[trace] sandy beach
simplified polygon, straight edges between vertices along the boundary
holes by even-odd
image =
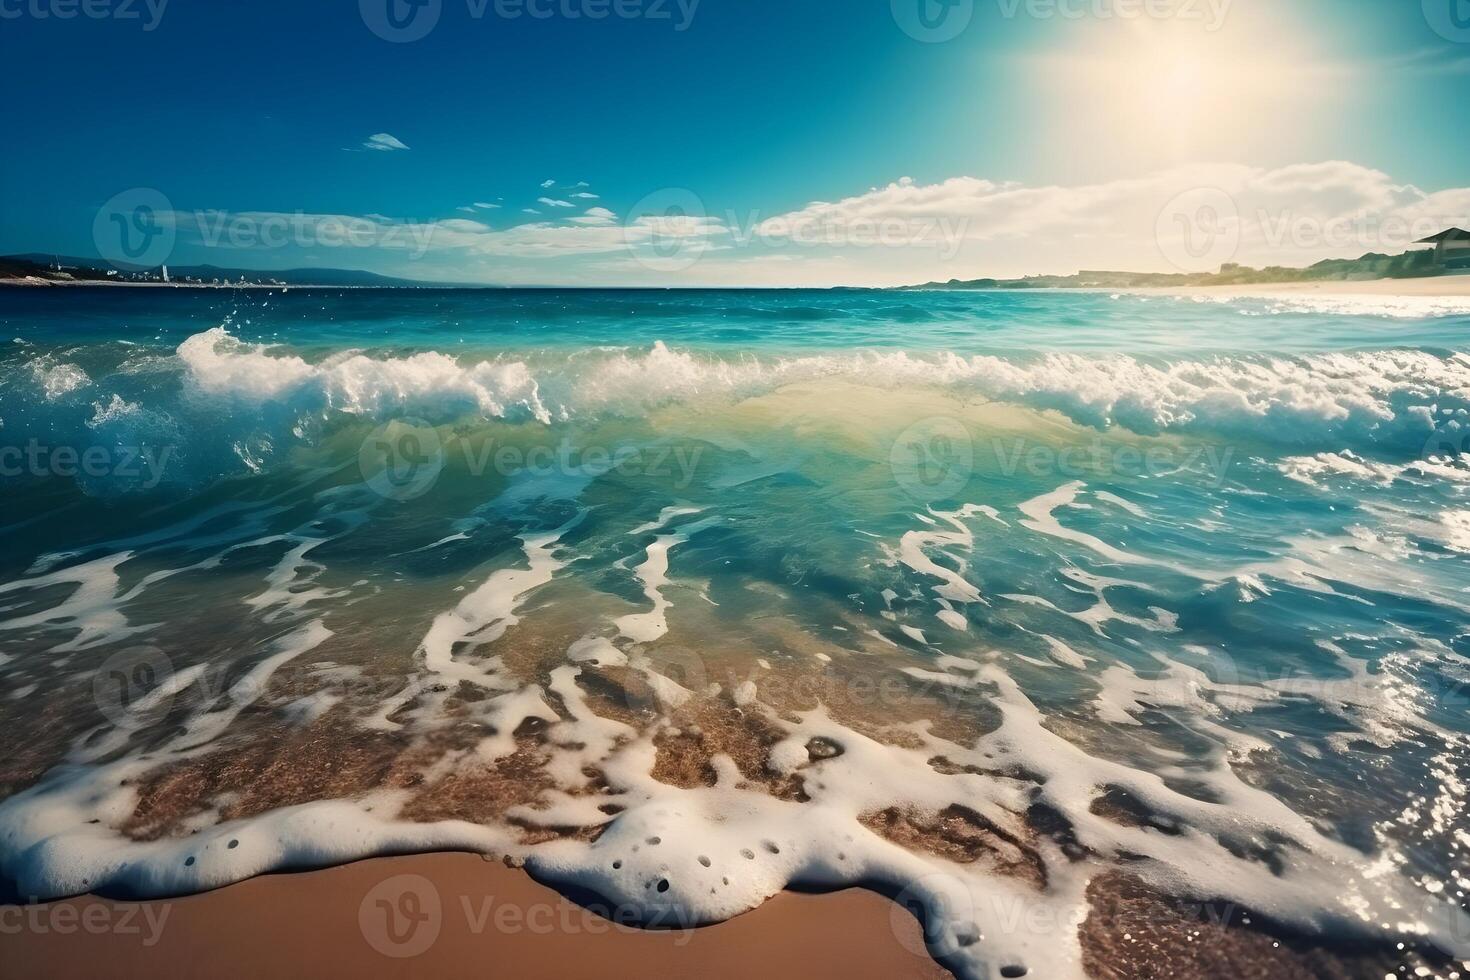
[[[1265,298],[1309,296],[1450,297],[1470,297],[1470,275],[1401,279],[1390,279],[1206,286],[1150,288],[1120,290],[1128,293],[1220,298],[1224,297]]]
[[[99,963],[113,979],[189,975],[224,978],[353,976],[366,977],[513,977],[598,978],[640,976],[735,978],[753,977],[936,978],[951,976],[924,954],[920,927],[910,914],[871,892],[853,889],[824,896],[784,893],[748,915],[701,930],[640,930],[600,917],[518,871],[470,854],[439,854],[366,861],[318,872],[267,875],[204,895],[140,904],[87,897],[41,906],[0,906],[0,973],[11,976],[77,978],[99,976]]]
[[[265,875],[201,895],[143,902],[88,896],[34,905],[0,904],[0,960],[7,975],[69,980],[97,976],[101,962],[108,978],[150,980],[160,975],[205,975],[222,978],[353,976],[362,977],[481,977],[490,969],[497,975],[568,980],[653,976],[716,978],[938,980],[954,976],[926,953],[921,925],[909,910],[874,892],[856,887],[826,894],[782,893],[746,915],[698,929],[642,929],[591,910],[494,859],[463,852],[371,859],[325,870]],[[1130,878],[1109,875],[1090,888],[1092,911],[1081,931],[1087,975],[1108,980],[1226,976],[1249,978],[1307,976],[1345,980],[1384,976],[1403,960],[1394,950],[1312,940],[1278,931],[1236,906],[1167,900]]]

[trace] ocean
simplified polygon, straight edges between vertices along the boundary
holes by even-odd
[[[1470,300],[1314,295],[1261,299],[1068,292],[35,289],[0,289],[0,724],[0,871],[18,896],[45,899],[97,890],[148,897],[194,893],[274,870],[324,866],[382,853],[466,849],[510,857],[542,881],[589,894],[652,925],[713,923],[741,914],[786,888],[876,887],[920,911],[931,953],[963,977],[1082,976],[1084,922],[1100,881],[1125,876],[1164,898],[1228,904],[1244,922],[1378,951],[1409,973],[1470,957],[1466,800],[1470,738]]]

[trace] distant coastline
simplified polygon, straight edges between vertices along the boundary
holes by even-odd
[[[1069,276],[1038,275],[1014,279],[985,278],[928,283],[897,288],[906,290],[1113,289],[1121,290],[1251,286],[1456,278],[1434,264],[1434,251],[1424,250],[1393,255],[1368,253],[1356,259],[1328,259],[1303,268],[1271,266],[1260,269],[1233,263],[1223,265],[1215,273],[1146,273],[1094,270],[1084,270]]]
[[[1369,253],[1356,259],[1326,260],[1304,268],[1271,266],[1260,269],[1228,263],[1215,273],[1169,273],[1086,270],[1070,275],[1038,275],[1012,279],[984,278],[884,287],[896,291],[993,291],[1072,290],[1173,293],[1180,295],[1265,295],[1319,291],[1389,295],[1470,295],[1470,274],[1435,267],[1431,251],[1416,251],[1393,255]],[[248,270],[206,265],[131,269],[109,266],[94,260],[30,255],[0,256],[0,287],[121,287],[201,289],[507,289],[504,285],[410,280],[359,270],[332,269]],[[538,289],[574,288],[619,289],[606,284],[582,287],[519,287]],[[716,287],[630,287],[635,288],[720,288]],[[794,288],[790,287],[722,287],[727,288]],[[865,287],[837,286],[827,288],[850,289]]]
[[[329,269],[249,270],[206,265],[131,269],[103,264],[96,260],[28,254],[0,257],[0,286],[31,287],[101,286],[115,287],[258,289],[305,288],[498,288],[470,284],[429,282],[392,277],[359,270]]]

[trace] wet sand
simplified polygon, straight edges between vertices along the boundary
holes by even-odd
[[[174,976],[284,980],[330,976],[401,978],[509,977],[566,980],[648,977],[784,980],[944,980],[953,976],[925,953],[920,924],[908,911],[877,893],[855,888],[827,894],[782,893],[743,917],[697,929],[644,929],[591,911],[518,870],[475,854],[441,853],[373,859],[325,870],[266,875],[202,895],[140,903],[90,896],[37,905],[0,904],[0,977],[148,980]],[[1398,974],[1446,975],[1458,965],[1440,956],[1303,938],[1280,932],[1233,905],[1190,903],[1166,898],[1123,875],[1105,875],[1088,891],[1092,912],[1081,930],[1084,971],[1099,980],[1182,980],[1220,976],[1267,980],[1285,977],[1363,980]]]
[[[827,895],[781,894],[753,912],[725,923],[693,930],[641,930],[604,919],[517,871],[472,854],[434,854],[370,860],[323,871],[262,876],[209,894],[140,905],[88,896],[39,906],[0,906],[0,976],[53,978],[209,976],[213,978],[430,977],[599,978],[638,977],[763,978],[943,978],[949,975],[924,954],[920,926],[911,915],[875,893],[852,889]]]

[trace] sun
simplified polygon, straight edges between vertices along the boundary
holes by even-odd
[[[1144,20],[1093,24],[1077,32],[1076,44],[1039,56],[1035,61],[1037,83],[1054,124],[1076,141],[1084,139],[1101,155],[1116,154],[1132,165],[1165,165],[1203,159],[1239,159],[1247,147],[1258,150],[1261,139],[1279,130],[1279,119],[1311,117],[1305,104],[1320,87],[1307,78],[1312,62],[1290,31],[1249,26],[1209,33],[1196,24]]]

